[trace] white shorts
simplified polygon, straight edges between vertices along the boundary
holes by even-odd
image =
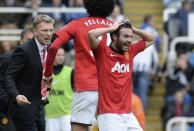
[[[98,92],[96,91],[85,91],[81,92],[74,92],[73,101],[72,110],[71,123],[76,123],[88,125],[92,125],[96,119],[95,117],[96,115],[98,99]]]
[[[143,131],[138,122],[136,118],[133,114],[134,113],[124,114],[117,114],[108,113],[104,114],[100,114],[97,116],[98,126],[100,131]]]
[[[71,131],[71,127],[70,120],[71,116],[70,115],[67,115],[63,116],[54,118],[46,119],[46,131]]]

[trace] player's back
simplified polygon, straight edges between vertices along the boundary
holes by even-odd
[[[74,78],[76,91],[97,90],[98,85],[97,78],[97,73],[96,69],[95,60],[91,49],[89,45],[88,36],[88,31],[97,28],[110,27],[113,23],[105,18],[97,17],[85,17],[87,18],[83,18],[75,20],[66,25],[66,26],[57,32],[56,34],[60,37],[66,42],[70,39],[74,39],[74,45],[76,54],[75,61],[75,76]]]

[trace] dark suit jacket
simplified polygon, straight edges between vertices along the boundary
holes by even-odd
[[[22,45],[17,47],[13,54],[11,58],[10,63],[6,72],[6,85],[7,91],[9,96],[12,101],[11,108],[11,114],[13,118],[18,119],[27,120],[31,120],[35,118],[35,114],[42,103],[41,100],[41,90],[42,70],[42,66],[40,57],[37,45],[34,38],[26,43]],[[21,106],[17,104],[16,100],[16,96],[20,94],[26,96],[27,98],[31,103],[30,105],[25,105]]]
[[[9,104],[8,100],[9,100],[8,96],[5,90],[5,86],[4,81],[5,71],[7,68],[8,62],[7,62],[10,55],[6,54],[2,54],[4,55],[0,55],[0,111],[7,112],[8,108],[8,104]]]

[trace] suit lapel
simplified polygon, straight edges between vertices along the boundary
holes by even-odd
[[[41,57],[39,53],[39,51],[35,40],[33,37],[32,42],[32,44],[34,51],[35,58],[34,58],[36,62],[38,65],[38,67],[42,73],[42,66]]]

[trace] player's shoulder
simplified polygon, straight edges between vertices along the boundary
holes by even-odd
[[[81,18],[75,19],[70,22],[74,23],[79,23],[89,19],[89,17],[83,17]]]
[[[78,18],[80,19],[75,19],[64,25],[63,28],[60,29],[62,29],[68,27],[75,26],[76,24],[76,26],[80,24],[80,23],[84,23],[82,22],[87,18]]]

